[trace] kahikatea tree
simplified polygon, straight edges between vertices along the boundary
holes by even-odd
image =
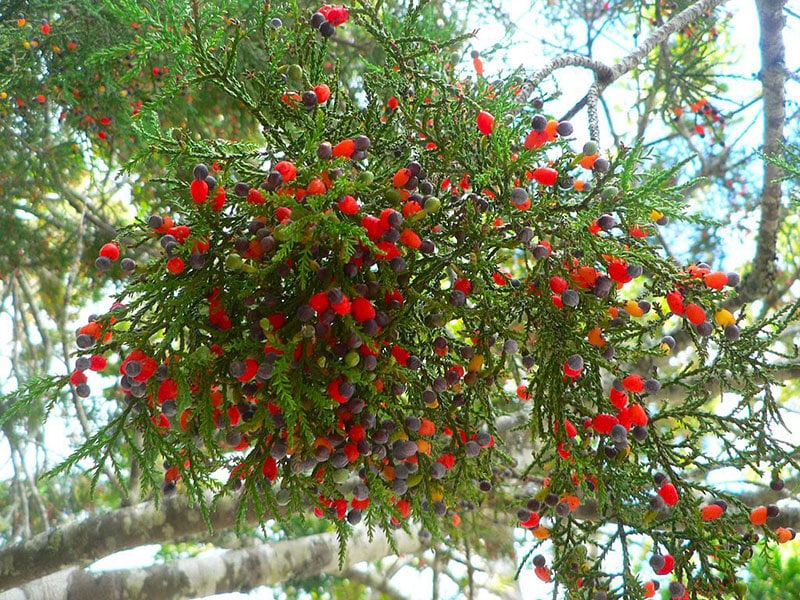
[[[701,262],[681,263],[666,254],[655,237],[666,222],[685,219],[684,200],[698,183],[641,144],[604,149],[599,142],[598,106],[603,90],[636,67],[674,33],[690,27],[678,56],[707,46],[715,0],[660,7],[653,28],[637,49],[613,66],[583,56],[561,55],[528,77],[487,78],[477,52],[467,73],[459,64],[464,37],[433,36],[427,3],[412,3],[401,15],[364,2],[310,7],[293,2],[267,2],[236,14],[213,2],[134,4],[108,10],[135,31],[89,61],[129,61],[134,73],[146,65],[155,81],[124,123],[91,119],[96,137],[107,142],[111,125],[136,134],[118,158],[139,176],[158,168],[147,184],[158,194],[116,238],[98,246],[91,268],[123,282],[100,313],[78,328],[70,375],[47,382],[50,387],[69,384],[78,404],[114,377],[110,416],[55,473],[92,461],[95,475],[124,484],[135,464],[138,493],[163,499],[160,510],[148,505],[107,515],[2,551],[4,588],[128,545],[171,538],[170,528],[186,533],[314,514],[334,526],[340,565],[349,564],[373,535],[399,550],[461,536],[464,521],[491,517],[529,532],[525,565],[575,598],[653,597],[661,584],[671,598],[743,596],[739,572],[760,537],[783,543],[795,537],[775,507],[709,484],[700,474],[722,465],[771,472],[771,487],[782,488],[781,469],[796,469],[794,450],[777,435],[782,413],[771,387],[795,356],[779,344],[796,314],[796,302],[751,315],[741,306],[762,296],[775,272],[775,225],[768,209],[781,207],[776,161],[762,196],[762,229],[754,268],[744,279]],[[159,593],[168,598],[246,587],[281,575],[273,555],[242,552],[264,569],[233,568],[223,577],[202,576],[198,562],[141,574],[71,579],[65,591],[83,595]],[[586,132],[550,114],[542,83],[556,69],[571,65],[589,68],[596,77],[583,102],[590,126]],[[13,97],[11,128],[29,126],[25,98]],[[36,382],[10,412],[22,411],[45,386]],[[177,119],[190,96],[198,121]],[[764,68],[766,112],[777,110],[766,88],[773,63]],[[780,39],[766,42],[763,54],[782,56]],[[760,5],[765,20],[778,17],[781,6]],[[99,539],[89,533],[117,525],[119,532]],[[360,51],[356,70],[342,49]],[[46,129],[53,117],[33,110]],[[234,115],[245,130],[225,129]],[[40,24],[42,36],[54,34],[48,20]],[[780,135],[765,144],[774,153]],[[678,86],[680,100],[694,92]]]

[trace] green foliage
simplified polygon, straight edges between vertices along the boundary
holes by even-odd
[[[748,567],[749,575],[747,582],[747,600],[795,600],[800,598],[800,556],[798,556],[796,544],[786,552],[769,554],[761,552],[757,553]]]
[[[487,535],[476,522],[484,512],[527,529],[525,566],[546,542],[554,547],[541,579],[553,578],[577,597],[603,589],[635,599],[652,570],[636,565],[635,543],[676,558],[675,578],[691,583],[693,592],[717,598],[731,585],[750,550],[740,540],[749,509],[736,495],[706,485],[701,474],[719,466],[763,471],[798,466],[793,450],[773,435],[782,420],[774,392],[779,364],[796,360],[796,352],[777,345],[797,316],[797,303],[758,318],[746,310],[723,312],[736,293],[729,286],[709,284],[710,267],[671,260],[656,237],[666,219],[710,227],[709,219],[685,216],[686,198],[701,181],[680,179],[686,161],[665,160],[641,143],[594,157],[580,134],[556,135],[548,106],[518,105],[518,73],[496,83],[455,68],[468,38],[439,2],[352,3],[349,19],[328,39],[308,23],[317,4],[293,1],[246,3],[168,1],[74,4],[55,15],[47,2],[28,3],[26,24],[3,14],[0,47],[0,87],[9,176],[0,178],[3,260],[11,272],[56,272],[37,276],[43,306],[65,338],[71,288],[80,298],[112,296],[106,311],[81,329],[81,358],[108,357],[105,371],[125,393],[102,404],[109,416],[51,476],[64,475],[93,461],[94,467],[76,482],[75,504],[82,505],[104,475],[124,482],[135,463],[141,494],[186,493],[209,515],[204,494],[240,494],[240,527],[249,508],[277,521],[282,532],[296,530],[296,516],[313,510],[321,520],[305,528],[337,530],[342,561],[352,520],[389,533],[416,518],[437,541]],[[661,68],[651,91],[681,103],[698,102],[717,86],[702,64],[716,58],[710,17],[650,59]],[[2,424],[41,413],[34,406],[66,384],[66,378],[30,379],[25,390],[3,396]],[[662,23],[661,8],[612,1],[603,19],[638,18],[638,32]],[[115,257],[105,284],[92,266],[113,225],[123,257],[138,262],[124,273]],[[326,577],[302,585],[340,597],[362,597],[362,588]],[[125,216],[110,174],[123,165],[137,217]],[[497,423],[513,419],[528,452],[504,445]],[[675,506],[664,508],[654,474],[661,470],[678,490]],[[715,497],[727,501],[729,510],[711,525],[698,510]],[[65,203],[82,215],[78,227],[57,227]],[[98,199],[74,189],[102,171]],[[34,43],[39,16],[48,16],[51,32]],[[507,539],[487,539],[492,553],[508,554]],[[358,156],[339,143],[364,142],[369,148]],[[495,116],[490,134],[478,120],[483,110]],[[532,116],[550,121],[545,132],[531,130]],[[715,116],[699,103],[688,120]],[[604,561],[619,546],[621,568]],[[214,181],[192,172],[201,163],[209,168]],[[316,102],[322,83],[331,89],[330,99]],[[667,332],[681,340],[671,358]],[[42,142],[33,162],[30,139]],[[690,323],[680,304],[695,309]],[[580,515],[589,505],[597,520]],[[193,547],[171,547],[170,556]]]
[[[744,504],[690,477],[694,469],[718,465],[702,461],[709,438],[724,445],[724,464],[757,469],[764,458],[797,466],[788,449],[770,436],[778,411],[768,388],[774,339],[795,318],[796,306],[745,327],[719,312],[731,293],[705,279],[709,268],[676,264],[650,240],[664,214],[680,219],[685,186],[673,183],[677,168],[643,170],[646,153],[640,146],[596,159],[575,149],[569,133],[531,131],[529,107],[516,117],[515,85],[460,78],[439,49],[459,47],[464,38],[434,40],[413,29],[417,18],[399,19],[357,2],[344,31],[357,28],[384,52],[371,60],[363,56],[363,95],[349,94],[351,75],[330,58],[334,44],[309,25],[310,12],[289,1],[230,20],[209,4],[178,25],[172,12],[142,11],[139,36],[102,56],[135,54],[141,62],[170,49],[182,85],[223,94],[259,124],[262,137],[234,143],[166,125],[159,116],[179,88],[164,88],[164,102],[141,108],[136,131],[148,145],[129,165],[140,170],[155,153],[170,171],[155,181],[170,212],[124,230],[122,252],[148,255],[108,311],[84,332],[97,340],[83,355],[102,354],[121,362],[125,409],[60,468],[97,454],[113,463],[121,440],[142,466],[144,489],[156,492],[164,462],[163,490],[182,489],[200,503],[207,489],[224,495],[241,489],[242,508],[280,519],[311,508],[336,525],[342,558],[352,520],[389,532],[412,515],[439,539],[456,532],[461,510],[492,504],[512,517],[525,502],[516,485],[540,507],[519,520],[554,542],[553,570],[559,584],[576,590],[579,578],[636,598],[641,592],[626,540],[644,535],[677,560],[676,577],[689,577],[701,592],[730,581],[744,561],[738,547],[719,546],[748,521]],[[495,426],[499,416],[526,413],[526,430],[534,453],[522,465],[503,451]],[[691,342],[693,362],[669,378],[653,368],[664,353],[663,334],[677,325]],[[698,509],[709,494],[728,499],[732,509],[711,533]],[[658,506],[653,474],[664,470],[681,500],[669,510]],[[614,533],[570,513],[590,499],[603,520],[621,522]],[[715,389],[742,397],[730,412],[703,410]],[[625,559],[621,570],[607,570],[602,559],[619,541]],[[200,161],[213,166],[214,182],[189,171]],[[682,395],[678,403],[653,396],[658,389]],[[333,92],[329,99],[316,102],[322,82]],[[130,440],[131,430],[143,433],[141,447]],[[211,476],[221,469],[230,474],[226,483]],[[479,481],[494,485],[490,495],[479,491]],[[353,139],[370,146],[356,156]]]

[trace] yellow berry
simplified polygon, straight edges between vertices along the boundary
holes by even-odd
[[[726,309],[721,309],[715,312],[715,320],[720,327],[725,327],[731,325],[735,323],[735,319],[732,313]]]

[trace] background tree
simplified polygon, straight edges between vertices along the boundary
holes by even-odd
[[[660,97],[677,99],[675,109],[689,106],[696,122],[693,131],[699,136],[699,126],[709,126],[719,136],[721,114],[707,99],[716,90],[712,69],[698,69],[699,62],[713,64],[715,35],[710,12],[714,2],[693,3],[689,12],[679,12],[684,6],[658,6],[655,10],[627,4],[611,5],[595,13],[583,7],[562,6],[559,10],[580,10],[588,32],[585,54],[591,55],[596,32],[633,22],[642,45],[616,66],[605,65],[598,59],[562,57],[533,73],[519,93],[513,86],[494,85],[492,97],[485,96],[487,82],[476,72],[455,105],[447,99],[457,78],[449,75],[444,62],[429,52],[445,47],[447,36],[432,38],[432,27],[444,13],[419,12],[419,22],[394,16],[388,8],[378,21],[370,7],[352,7],[359,27],[342,27],[327,45],[305,24],[314,7],[293,7],[288,11],[278,6],[254,7],[225,14],[211,6],[125,6],[100,14],[95,7],[58,14],[39,12],[49,18],[46,25],[31,16],[31,6],[25,9],[39,33],[34,34],[29,23],[20,21],[12,11],[4,21],[4,39],[9,40],[8,63],[15,66],[6,85],[9,103],[5,107],[8,138],[19,142],[19,146],[10,145],[8,164],[14,166],[6,196],[20,206],[8,206],[9,240],[18,239],[17,251],[9,256],[6,291],[15,317],[18,350],[13,359],[17,382],[29,380],[30,375],[50,371],[55,356],[69,354],[70,294],[91,294],[100,298],[100,284],[82,284],[93,270],[79,266],[93,263],[100,244],[108,240],[109,226],[121,224],[104,212],[115,205],[115,186],[130,188],[143,217],[162,211],[174,201],[167,199],[170,193],[188,199],[189,169],[200,160],[222,159],[228,163],[223,175],[231,185],[238,180],[254,182],[263,166],[251,160],[258,157],[274,165],[284,148],[296,148],[307,130],[330,136],[332,140],[343,138],[359,123],[370,133],[372,159],[378,164],[395,165],[424,153],[414,128],[426,122],[414,120],[418,116],[436,116],[438,130],[426,131],[426,138],[449,142],[436,167],[426,164],[433,181],[440,185],[446,172],[460,170],[485,178],[479,183],[510,185],[508,164],[490,163],[514,136],[527,140],[530,126],[520,120],[500,123],[490,136],[475,132],[475,118],[481,108],[497,116],[519,112],[519,96],[526,97],[556,69],[571,64],[588,66],[597,79],[574,111],[587,107],[593,139],[599,130],[598,109],[602,107],[603,92],[632,79],[641,94],[638,139],[647,139],[646,128],[661,107]],[[687,428],[684,439],[660,448],[679,460],[686,486],[704,490],[703,477],[711,470],[731,464],[748,464],[758,469],[760,459],[773,452],[778,463],[794,464],[794,458],[784,447],[761,434],[764,425],[734,412],[721,416],[705,407],[711,399],[708,389],[722,379],[724,385],[743,394],[746,402],[762,402],[767,416],[778,408],[769,394],[760,398],[758,384],[776,377],[792,376],[791,363],[775,372],[775,357],[765,353],[780,347],[779,334],[793,331],[787,324],[792,318],[791,263],[774,262],[781,224],[787,215],[780,215],[781,189],[774,182],[780,174],[780,163],[769,163],[763,174],[764,187],[758,204],[762,209],[761,231],[755,260],[736,297],[727,300],[730,310],[764,296],[760,315],[742,315],[737,326],[751,327],[737,350],[726,356],[727,347],[723,342],[720,359],[712,354],[710,366],[670,376],[657,375],[664,393],[649,400],[648,409],[659,415],[657,440],[678,423]],[[625,195],[644,189],[654,194],[645,199],[670,217],[679,217],[678,191],[698,193],[706,189],[694,182],[690,188],[674,182],[671,192],[661,184],[665,173],[677,177],[683,176],[665,169],[684,156],[696,156],[701,175],[731,174],[726,168],[732,149],[715,154],[714,147],[690,155],[686,150],[654,150],[655,170],[634,175],[640,150],[609,154],[612,175],[621,181],[606,182],[600,168],[596,176],[597,192],[590,192],[588,198],[598,200],[596,214],[572,210],[563,213],[570,218],[598,217],[605,206],[617,211],[624,224],[645,224],[653,205],[632,206],[624,197],[614,204],[615,194],[602,199],[601,192],[614,186]],[[8,396],[4,422],[17,473],[9,488],[9,520],[16,525],[9,539],[20,539],[51,522],[45,499],[53,504],[51,510],[63,509],[67,515],[78,506],[65,503],[57,488],[40,493],[32,484],[49,465],[37,455],[40,464],[31,463],[27,444],[36,440],[43,447],[40,408],[53,405],[39,402],[13,403],[17,395]],[[140,483],[146,496],[156,491],[163,477],[154,470],[156,453],[170,458],[170,450],[159,444],[147,427],[142,428],[145,441],[132,434],[124,445],[109,447],[105,435],[115,430],[111,427],[93,440],[78,457],[103,456],[110,449],[114,462],[102,461],[92,481],[107,489],[111,503],[129,504],[140,498]],[[302,119],[303,112],[265,89],[286,87],[280,69],[294,61],[307,69],[299,76],[317,80],[324,72],[319,47],[330,53],[331,65],[350,64],[349,57],[356,48],[364,55],[360,70],[339,72],[344,94],[351,91],[353,100],[335,97],[336,107],[345,107],[337,117],[326,111],[327,121],[322,123]],[[505,495],[503,482],[513,483],[519,472],[488,471],[479,464],[477,471],[467,471],[459,483],[475,488],[483,480],[493,488],[489,501],[464,489],[466,504],[450,507],[458,511],[464,532],[472,522],[478,523],[474,537],[463,537],[469,563],[472,559],[469,553],[491,554],[487,532],[480,525],[490,510],[503,523],[526,499]],[[765,114],[764,149],[772,155],[778,151],[777,143],[783,136],[783,90],[787,81],[782,59],[780,5],[761,4],[760,8],[764,42],[762,46]],[[40,560],[35,552],[27,555],[40,569],[25,572],[29,577],[66,565],[68,561],[84,561],[116,548],[151,540],[163,540],[174,535],[154,532],[163,522],[158,515],[169,514],[171,525],[184,520],[169,511],[169,506],[182,507],[180,498],[165,503],[166,513],[150,513],[152,530],[129,518],[127,529],[134,537],[118,536],[118,546],[103,548],[92,542],[69,557],[62,556],[49,564]],[[741,436],[762,440],[752,453],[737,451],[736,461],[724,454],[703,457],[694,450],[683,456],[681,449],[702,442],[714,428],[731,427]],[[541,460],[556,450],[540,438],[555,415],[546,394],[563,394],[566,388],[552,375],[542,378],[541,397],[534,395],[533,431],[538,441],[531,451]],[[96,425],[129,413],[130,408],[114,409],[115,403],[97,399],[94,406],[83,404],[74,388],[68,399],[87,438]],[[624,340],[635,320],[623,321],[618,334],[619,348],[629,369],[648,374],[652,364],[666,369],[655,353],[624,353]],[[127,67],[130,61],[131,88],[109,95],[106,81],[111,63]],[[675,129],[666,141],[675,149],[677,139],[685,139],[690,149],[698,143],[687,130],[687,118],[674,120],[675,110],[665,117],[663,126]],[[59,220],[65,208],[64,201],[82,214],[76,228],[60,227],[66,237],[55,241],[49,236],[60,222],[48,217],[48,211]],[[44,392],[61,390],[66,378],[51,381],[31,380],[27,397],[40,397]],[[227,506],[228,510],[212,509],[208,516],[219,527],[231,526],[236,516],[233,506]],[[621,498],[599,498],[602,514],[620,516]],[[190,483],[200,474],[200,481],[209,484],[202,472],[184,472],[190,494],[200,501],[203,489]],[[98,46],[86,47],[73,39],[69,24],[89,33]],[[264,69],[261,47],[265,45],[285,58],[283,65],[278,59],[270,68]],[[567,169],[566,160],[582,156],[567,144],[554,144],[562,153],[558,169]],[[675,270],[642,292],[667,293],[665,286],[683,262],[673,263]],[[588,523],[598,514],[591,502],[585,502],[575,523]],[[694,328],[682,327],[682,335],[673,335],[679,347],[692,347]],[[651,257],[652,265],[661,264],[657,254],[651,254],[648,246],[635,246],[630,258]],[[531,496],[546,488],[541,479],[538,465],[529,478]],[[625,542],[626,530],[622,527],[608,539],[591,535],[588,539],[610,548],[615,536]],[[641,337],[654,335],[666,321],[665,317],[636,330]],[[540,376],[543,363],[559,366],[567,356],[555,354],[538,357]],[[188,535],[200,535],[205,525],[199,518],[179,530]],[[425,88],[438,91],[443,95],[426,108],[423,95],[414,92]],[[446,204],[440,226],[454,227],[457,214]],[[119,164],[129,161],[129,181],[111,179]],[[592,381],[582,388],[596,395],[602,384],[599,371],[593,371]],[[372,129],[382,116],[392,120],[393,129],[376,133]],[[141,263],[156,249],[144,246],[130,250]],[[477,405],[474,423],[487,422],[492,429],[496,423]],[[511,415],[498,422],[495,434],[506,432],[500,425],[514,422],[513,400],[507,406]],[[576,559],[572,555],[555,555],[556,571]],[[553,211],[542,208],[537,215],[544,223],[555,223]],[[46,275],[41,265],[64,265],[53,270],[57,274],[68,273],[63,279]],[[641,493],[654,486],[641,480],[628,482]],[[286,22],[280,29],[267,21],[273,14],[282,16]],[[109,51],[99,24],[108,25],[107,34],[115,42]],[[510,262],[511,275],[527,274],[524,266]],[[396,72],[364,68],[368,65],[396,65]],[[170,574],[169,568],[154,574],[154,580],[168,581]],[[473,302],[489,302],[496,296],[488,287],[485,294]],[[395,115],[386,92],[392,91],[400,109]],[[489,191],[502,198],[510,195],[510,186]],[[765,331],[764,323],[775,330],[769,338],[760,339],[756,333]],[[782,278],[773,276],[773,270],[788,274],[785,286],[775,286]],[[35,551],[35,547],[15,546],[8,553]],[[280,122],[302,124],[298,129],[274,127]],[[667,23],[662,35],[651,35],[651,28]],[[540,224],[534,232],[540,241],[548,227]],[[479,198],[467,197],[480,208],[482,189],[475,185]],[[38,241],[19,254],[24,239]],[[39,146],[35,159],[49,162],[31,162],[30,149]],[[149,184],[165,178],[158,194]],[[54,249],[70,249],[60,254],[49,250],[49,242],[56,241]],[[353,189],[363,194],[369,184],[361,182]],[[268,150],[262,155],[260,136],[264,135]],[[480,270],[487,274],[488,263],[479,258]],[[247,584],[234,580],[226,584],[237,588]],[[537,186],[535,199],[548,198]],[[702,360],[706,345],[700,342],[698,355]],[[683,513],[676,511],[680,518],[688,518],[688,502]],[[315,108],[308,116],[320,116],[324,110]],[[220,142],[219,138],[238,138],[236,143]],[[260,517],[240,513],[239,517],[256,520]],[[635,318],[634,306],[622,305]],[[733,567],[740,560],[732,555],[728,559]],[[91,98],[92,108],[86,113],[86,98]],[[526,119],[540,108],[526,109]],[[770,503],[760,497],[750,505]],[[130,39],[119,38],[121,31],[128,31]],[[133,123],[127,111],[139,113]],[[713,296],[701,296],[706,302],[717,301]],[[96,236],[96,242],[86,242],[86,235]],[[588,246],[578,248],[585,254],[594,248]],[[666,36],[682,29],[677,39]],[[38,333],[26,333],[25,327],[38,329]],[[512,226],[522,227],[522,221],[514,222],[512,210]],[[738,372],[743,376],[737,382],[731,375]],[[83,263],[73,260],[78,254],[83,254]],[[86,185],[87,176],[92,187],[76,192]],[[184,593],[192,593],[180,579]],[[547,99],[547,87],[538,91]],[[173,452],[171,464],[180,464]],[[110,517],[120,517],[127,513],[110,513]],[[437,524],[425,523],[437,533]],[[172,126],[201,134],[184,133]],[[748,364],[749,371],[742,370],[739,364]],[[74,461],[68,464],[80,467],[86,465]],[[525,148],[534,157],[536,148]],[[601,577],[595,581],[601,586],[606,583]],[[66,63],[60,75],[59,61]],[[280,38],[280,43],[270,45],[271,40]],[[59,339],[54,352],[52,339]],[[515,343],[527,343],[521,336]],[[378,181],[387,179],[378,172]],[[579,296],[584,307],[587,298]],[[478,128],[489,127],[479,121]],[[746,504],[736,505],[741,512]],[[688,60],[697,55],[701,61]],[[340,536],[349,530],[340,528]],[[360,197],[362,204],[371,201]],[[682,538],[678,534],[670,543]]]

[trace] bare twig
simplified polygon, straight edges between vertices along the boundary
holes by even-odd
[[[540,82],[555,71],[568,67],[584,67],[594,72],[595,79],[586,95],[567,112],[562,119],[571,119],[586,105],[588,111],[590,136],[592,140],[599,141],[599,122],[597,116],[597,102],[605,88],[619,78],[633,69],[655,48],[666,41],[671,34],[681,29],[726,0],[699,0],[679,13],[663,25],[654,30],[637,48],[612,66],[587,56],[572,54],[558,56],[528,78],[523,84],[517,97],[519,103],[515,112],[520,111],[523,106]]]

